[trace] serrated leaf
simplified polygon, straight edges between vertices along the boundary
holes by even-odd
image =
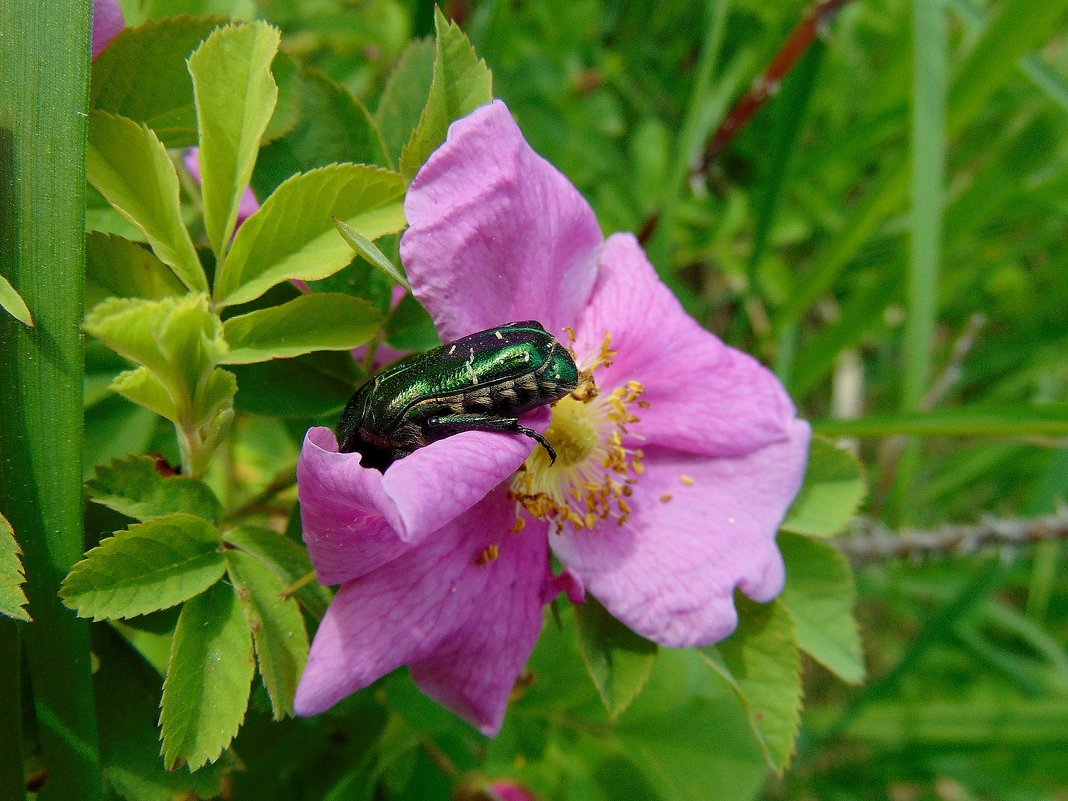
[[[217,523],[221,516],[221,506],[213,491],[203,481],[183,476],[164,476],[157,469],[157,460],[150,456],[132,456],[112,461],[109,465],[97,467],[95,477],[85,483],[92,500],[130,517],[143,521],[177,512],[184,512],[196,515]]]
[[[295,176],[284,182],[239,229],[230,252],[216,279],[215,297],[218,305],[232,305],[253,300],[278,283],[292,279],[313,280],[329,276],[348,264],[352,257],[351,249],[335,230],[332,217],[341,218],[369,240],[401,230],[405,225],[403,202],[406,186],[400,174],[367,165],[335,164]]]
[[[244,364],[296,356],[318,350],[350,350],[368,341],[382,326],[383,318],[376,308],[365,300],[336,293],[315,293],[302,296],[281,305],[230,318],[224,324],[224,334],[230,349],[222,362],[230,364]]]
[[[579,649],[588,672],[609,715],[614,718],[627,709],[641,691],[649,677],[658,653],[658,646],[635,633],[613,617],[597,600],[591,597],[585,603],[574,605],[574,615]]]
[[[491,71],[477,54],[465,35],[457,25],[449,21],[436,8],[435,13],[436,47],[433,78],[428,98],[417,126],[402,153],[399,169],[406,179],[411,180],[433,151],[444,142],[450,123],[493,101]]]
[[[225,533],[224,539],[230,545],[257,559],[277,574],[284,586],[288,587],[314,570],[306,548],[284,535],[272,530],[248,526],[242,526]],[[293,597],[315,618],[321,619],[331,599],[331,593],[316,581],[299,589]]]
[[[769,766],[781,774],[789,764],[800,725],[801,697],[802,693],[800,656],[793,622],[783,603],[758,604],[738,595],[736,599],[740,621],[737,630],[728,638],[717,645],[700,649],[700,654],[733,688],[748,713],[752,729],[765,754]]]
[[[266,197],[291,175],[338,162],[366,163],[387,167],[391,166],[377,126],[364,107],[346,88],[323,73],[310,69],[301,72],[300,118],[294,127],[281,138],[261,150],[251,182],[258,197]]]
[[[362,236],[355,228],[343,221],[335,218],[334,223],[338,231],[353,250],[397,284],[411,292],[411,286],[406,278],[400,271],[382,252],[375,244]]]
[[[237,766],[226,761],[195,772],[166,770],[159,757],[157,724],[162,673],[165,669],[169,650],[164,653],[162,669],[157,673],[123,645],[117,636],[102,629],[94,637],[94,653],[99,659],[99,668],[93,675],[100,727],[101,765],[104,777],[118,795],[130,801],[172,801],[195,798],[217,798],[223,791],[223,776]]]
[[[84,329],[121,355],[147,368],[161,381],[179,411],[186,409],[195,392],[202,391],[201,385],[225,350],[221,321],[209,309],[206,295],[186,295],[181,297],[156,300],[112,298],[94,307],[84,321]]]
[[[830,536],[842,530],[855,515],[866,494],[866,482],[863,468],[855,456],[835,445],[831,440],[815,435],[811,442],[808,465],[803,485],[780,528],[793,533],[815,536]]]
[[[271,73],[278,88],[278,95],[273,113],[260,141],[261,147],[289,134],[300,121],[301,113],[302,97],[306,91],[303,71],[299,63],[280,50],[275,56],[271,64]]]
[[[88,232],[86,243],[86,277],[85,298],[86,306],[91,307],[109,297],[134,297],[150,299],[158,299],[186,294],[186,289],[171,270],[147,248],[116,235]]]
[[[255,414],[304,420],[334,415],[340,412],[360,382],[362,372],[350,353],[319,351],[304,356],[249,365],[236,365],[231,368],[238,378],[239,389],[234,400],[237,410]]]
[[[175,423],[180,423],[180,415],[177,403],[170,390],[156,374],[144,366],[122,372],[116,376],[110,384],[112,390],[127,399]]]
[[[0,614],[22,621],[30,621],[31,617],[25,607],[28,602],[22,587],[25,581],[25,573],[21,561],[22,551],[15,538],[13,529],[5,517],[0,513]]]
[[[260,143],[277,102],[278,88],[269,69],[281,39],[279,30],[262,22],[221,27],[211,34],[189,58],[188,66],[193,82],[199,137],[199,161],[202,183],[205,226],[213,251],[221,262],[236,224],[239,202],[249,183]]]
[[[88,552],[83,560],[76,564],[62,584],[60,594],[66,604],[82,617],[91,617],[95,620],[132,617],[168,608],[200,593],[217,581],[225,571],[225,562],[220,551],[221,542],[217,529],[205,519],[191,514],[177,513],[130,526],[127,530],[118,532]]]
[[[225,20],[221,18],[181,16],[147,21],[136,27],[124,29],[92,63],[90,107],[125,116],[150,127],[168,148],[187,147],[196,144],[196,125],[192,84],[186,63],[190,54],[210,32]]]
[[[94,110],[90,113],[87,158],[89,180],[121,214],[143,233],[157,256],[172,268],[184,285],[194,291],[207,291],[207,281],[194,246],[181,217],[178,176],[164,146],[150,129],[124,117]]]
[[[239,550],[229,550],[226,555],[228,572],[240,600],[242,608],[252,633],[260,673],[271,700],[274,719],[279,720],[293,713],[292,705],[298,682],[307,660],[309,645],[302,614],[295,600],[281,596],[286,586],[280,577],[257,559]]]
[[[23,300],[16,290],[4,276],[0,275],[0,306],[16,319],[31,328],[35,325],[31,313]]]
[[[786,564],[787,582],[780,599],[795,623],[799,647],[815,660],[847,682],[858,683],[863,680],[865,673],[862,645],[853,611],[856,593],[851,569],[844,555],[830,544],[798,535],[782,533],[777,540]]]
[[[390,73],[375,112],[375,119],[384,141],[391,163],[398,164],[402,151],[418,124],[422,111],[426,104],[434,74],[434,62],[436,54],[436,43],[431,37],[410,41]]]
[[[186,602],[180,614],[173,642],[161,703],[162,753],[166,767],[172,771],[187,763],[192,771],[209,762],[214,762],[235,736],[243,721],[248,703],[255,666],[251,634],[233,587],[219,581],[209,589]]]

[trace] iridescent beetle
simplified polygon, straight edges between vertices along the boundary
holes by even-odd
[[[571,353],[537,321],[522,321],[484,330],[397,362],[361,386],[348,403],[338,422],[337,435],[340,452],[360,451],[365,466],[381,469],[430,443],[464,431],[500,431],[522,434],[538,441],[555,463],[556,451],[541,434],[518,423],[520,414],[556,401],[574,392],[580,375]]]

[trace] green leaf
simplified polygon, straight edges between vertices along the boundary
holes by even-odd
[[[221,414],[232,413],[233,401],[237,388],[235,374],[217,367],[212,372],[196,399],[193,417],[194,425],[199,427],[211,424]]]
[[[267,197],[290,175],[339,162],[353,162],[390,166],[377,126],[364,107],[346,88],[328,76],[315,70],[305,70],[301,75],[300,120],[286,135],[261,150],[252,179],[253,187],[258,197]]]
[[[92,111],[89,120],[88,169],[89,180],[125,218],[142,231],[157,256],[172,268],[184,285],[194,291],[207,291],[207,282],[197,254],[181,216],[178,179],[174,166],[163,145],[150,129],[126,118],[100,111]]]
[[[402,151],[400,170],[406,179],[411,180],[433,151],[444,142],[450,124],[493,100],[491,71],[478,56],[466,36],[457,25],[445,19],[439,10],[435,10],[436,45],[433,78],[426,104],[416,128]]]
[[[202,390],[202,385],[225,350],[221,320],[209,310],[207,297],[203,295],[186,295],[181,297],[156,300],[112,298],[94,307],[83,322],[85,330],[102,341],[112,350],[150,370],[166,389],[179,412],[187,410],[194,393]],[[127,377],[126,390],[133,381],[144,381]]]
[[[121,373],[109,384],[112,390],[132,402],[144,407],[176,424],[181,423],[178,402],[164,382],[146,367],[138,367]]]
[[[700,649],[701,655],[732,687],[748,713],[752,729],[765,754],[769,766],[781,774],[789,764],[800,725],[801,697],[802,692],[800,656],[794,624],[784,605],[778,601],[761,605],[739,596],[736,600],[740,620],[738,628],[729,638],[715,646]]]
[[[279,31],[263,22],[218,28],[193,54],[188,63],[193,82],[199,134],[199,160],[202,183],[205,226],[214,253],[221,262],[236,224],[240,199],[249,183],[260,143],[277,102],[278,90],[270,70],[280,39]]]
[[[227,568],[253,636],[260,673],[271,700],[274,719],[279,720],[293,713],[292,705],[298,682],[308,657],[309,645],[302,614],[295,599],[282,597],[285,585],[281,578],[263,563],[239,550],[228,550],[226,556]]]
[[[271,73],[278,87],[277,101],[273,113],[261,139],[261,147],[289,134],[301,120],[301,108],[306,90],[304,74],[299,63],[283,52],[278,52],[271,64]]]
[[[610,716],[614,718],[626,709],[641,691],[649,677],[658,653],[657,645],[641,637],[616,619],[592,596],[586,603],[574,605],[574,613],[579,649],[587,669]]]
[[[254,557],[277,574],[284,586],[288,587],[314,570],[307,549],[285,535],[272,530],[249,526],[242,526],[227,532],[224,536],[226,543]],[[296,592],[294,597],[313,617],[321,618],[330,602],[331,594],[326,588],[313,581]]]
[[[221,505],[213,492],[203,481],[183,476],[164,476],[157,469],[157,460],[150,456],[131,456],[113,461],[108,465],[97,467],[95,477],[86,483],[90,498],[94,501],[130,517],[143,521],[177,512],[184,512],[196,515],[217,523],[221,516]]]
[[[368,341],[381,327],[383,320],[377,309],[367,301],[337,293],[316,293],[301,296],[280,306],[260,310],[228,319],[224,324],[224,334],[230,349],[223,361],[230,364],[243,364],[296,356],[317,350],[350,350]]]
[[[217,798],[223,791],[223,776],[235,768],[234,764],[224,761],[192,773],[188,771],[167,771],[159,757],[157,724],[162,673],[165,669],[170,646],[164,653],[161,671],[157,673],[113,634],[102,628],[94,640],[94,654],[99,658],[99,669],[94,674],[94,689],[99,708],[101,746],[104,777],[116,792],[128,801],[171,801],[188,798]]]
[[[814,436],[811,443],[807,470],[801,490],[791,506],[780,528],[785,531],[816,536],[830,536],[842,530],[855,515],[866,494],[866,483],[863,468],[855,456],[837,446],[826,438]]]
[[[329,276],[344,267],[353,258],[351,249],[335,230],[332,217],[341,218],[370,240],[401,230],[405,225],[403,202],[406,186],[400,174],[367,165],[336,164],[294,176],[282,184],[238,230],[231,250],[216,279],[215,298],[219,305],[232,305],[253,300],[278,283],[291,279],[313,280]]]
[[[777,540],[786,564],[787,582],[780,599],[795,624],[798,644],[802,651],[847,682],[860,683],[865,674],[863,653],[857,623],[853,614],[856,593],[852,573],[847,560],[840,551],[826,542],[782,532]]]
[[[409,42],[390,74],[375,112],[375,119],[383,137],[391,165],[398,164],[404,147],[418,124],[428,98],[433,77],[436,45],[433,39],[423,38]]]
[[[31,617],[26,609],[27,599],[21,586],[25,583],[25,575],[21,560],[22,551],[15,538],[13,529],[5,517],[0,513],[0,614],[22,621],[29,621]]]
[[[210,522],[195,515],[177,513],[132,526],[104,540],[73,568],[63,583],[60,594],[66,604],[82,617],[91,617],[95,620],[132,617],[168,608],[204,591],[221,577],[225,570],[218,531]]]
[[[208,590],[186,602],[180,614],[173,642],[161,703],[162,753],[166,767],[174,771],[186,763],[194,771],[205,763],[215,761],[235,736],[245,716],[254,672],[254,659],[251,632],[242,612],[235,590],[225,582],[218,582]]]
[[[18,320],[28,327],[34,327],[34,322],[31,313],[23,300],[16,290],[4,276],[0,274],[0,306]]]
[[[238,410],[261,415],[301,419],[318,418],[338,414],[358,386],[362,373],[350,353],[320,351],[296,358],[246,365],[236,365],[232,368],[238,379],[239,388],[234,402]]]
[[[112,112],[145,124],[152,129],[168,148],[188,147],[197,143],[192,84],[186,62],[192,51],[224,19],[181,16],[147,21],[136,27],[123,30],[93,62],[90,101],[91,108]]]
[[[630,762],[655,792],[631,795],[625,792],[611,797],[619,799],[634,798],[679,801],[734,801],[756,798],[760,787],[767,782],[767,766],[764,757],[752,736],[745,713],[725,682],[710,673],[693,650],[687,649],[663,649],[644,692],[616,723],[612,735],[623,758]]]
[[[425,309],[411,293],[407,293],[401,299],[387,321],[386,330],[387,343],[400,350],[422,351],[439,346],[441,342],[433,321]]]
[[[186,290],[174,273],[147,248],[116,235],[88,232],[86,244],[86,307],[90,308],[108,297],[136,297],[150,299],[158,299],[186,294]]]
[[[334,223],[339,233],[354,251],[396,283],[411,292],[411,287],[405,276],[399,270],[374,243],[365,238],[352,226],[341,220],[334,218]]]

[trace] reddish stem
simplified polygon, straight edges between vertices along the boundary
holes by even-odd
[[[712,138],[692,172],[692,176],[703,174],[712,162],[726,147],[769,98],[777,94],[783,80],[808,50],[821,31],[848,0],[819,0],[808,8],[803,19],[794,29],[763,74],[752,86],[749,92],[737,102]]]

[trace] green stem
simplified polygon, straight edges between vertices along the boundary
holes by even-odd
[[[90,6],[88,0],[43,4],[34,0],[7,0],[0,21],[0,172],[0,266],[13,279],[34,315],[38,327],[30,330],[11,319],[0,319],[0,505],[24,549],[29,611],[34,620],[22,632],[47,778],[38,799],[97,801],[103,797],[87,625],[62,605],[57,595],[60,583],[84,551],[82,511],[82,345],[80,333],[83,277]]]

